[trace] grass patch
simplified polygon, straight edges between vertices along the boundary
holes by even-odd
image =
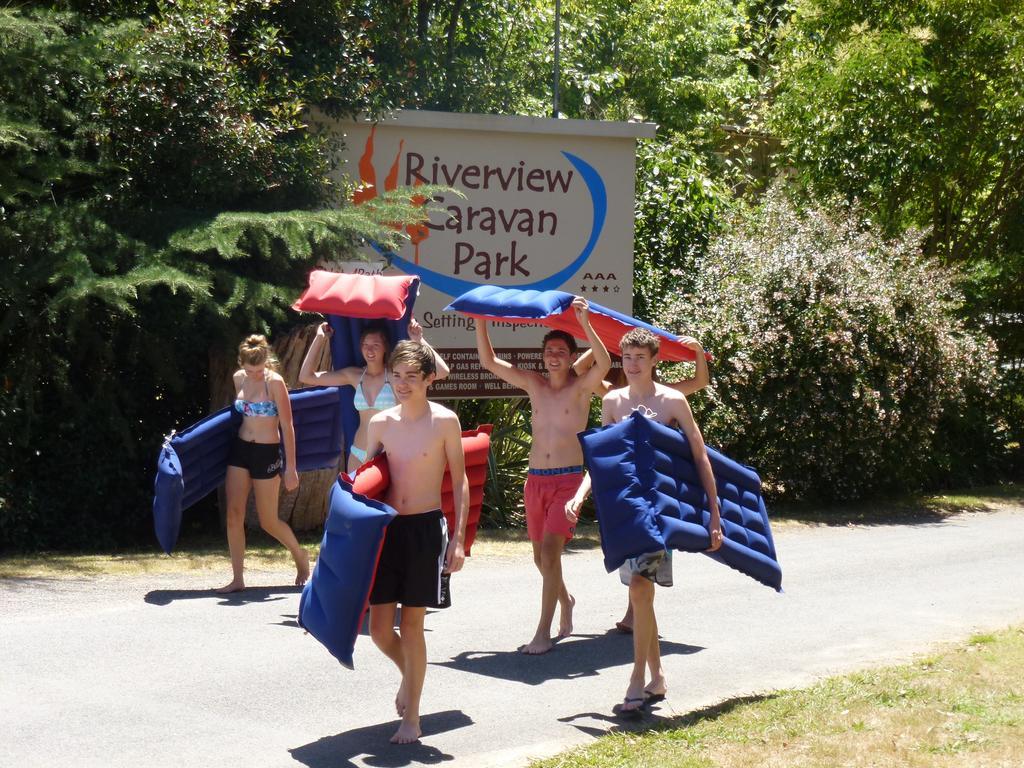
[[[738,699],[676,718],[648,720],[606,735],[587,747],[531,764],[535,768],[764,768],[832,768],[836,766],[903,768],[960,768],[964,766],[1024,766],[1024,627],[972,637],[967,643],[906,665],[828,679],[806,689]]]

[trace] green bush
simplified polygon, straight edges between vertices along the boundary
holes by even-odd
[[[676,137],[664,141],[644,142],[638,147],[634,270],[634,316],[645,321],[653,321],[663,309],[667,298],[682,280],[684,285],[691,286],[697,264],[703,255],[711,238],[721,227],[731,205],[729,192],[722,183],[715,180],[712,170],[702,156],[686,140]]]
[[[716,357],[709,396],[695,401],[698,417],[710,443],[759,470],[770,493],[792,499],[847,500],[878,493],[967,484],[990,479],[1001,461],[1000,426],[994,404],[998,373],[992,342],[967,328],[956,316],[959,298],[949,273],[921,256],[921,232],[888,241],[854,207],[814,208],[799,213],[778,189],[770,191],[758,209],[737,215],[727,234],[714,241],[701,265],[692,294],[676,297],[668,311],[667,323],[697,336]]]
[[[525,525],[525,514],[522,504],[522,493],[529,464],[529,455],[532,439],[530,429],[531,409],[527,397],[512,398],[459,400],[454,404],[464,429],[471,429],[482,424],[493,424],[488,473],[481,516],[484,525],[494,528],[521,527]]]

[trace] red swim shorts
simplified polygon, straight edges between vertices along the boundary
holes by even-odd
[[[530,470],[524,489],[524,497],[528,534],[531,541],[541,541],[546,533],[564,536],[567,540],[573,537],[575,527],[567,519],[565,513],[565,504],[575,493],[579,487],[583,477],[583,467],[567,467],[556,470]]]

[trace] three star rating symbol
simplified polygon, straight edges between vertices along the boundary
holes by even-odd
[[[589,292],[592,293],[598,293],[602,292],[607,293],[611,292],[618,293],[620,292],[620,286],[616,286],[612,287],[607,285],[603,286],[591,285],[588,290],[588,286],[584,285],[580,285],[580,292],[583,293]]]

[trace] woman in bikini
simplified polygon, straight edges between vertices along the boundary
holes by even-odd
[[[290,527],[278,518],[278,503],[282,469],[286,491],[295,490],[299,484],[296,462],[295,436],[287,387],[282,377],[273,370],[274,360],[268,343],[264,335],[250,335],[239,346],[238,362],[240,369],[233,374],[236,396],[234,407],[243,418],[229,455],[225,486],[227,507],[226,526],[233,575],[231,582],[217,591],[226,594],[244,589],[245,519],[246,505],[250,491],[254,492],[260,526],[287,548],[294,558],[297,572],[295,585],[305,584],[310,572],[308,553],[300,545]]]
[[[386,364],[390,348],[390,341],[385,327],[371,324],[365,327],[360,336],[360,350],[366,362],[366,367],[353,366],[332,371],[314,371],[316,364],[320,358],[323,346],[333,331],[325,321],[318,327],[316,335],[303,361],[299,375],[300,382],[307,385],[350,386],[355,388],[354,406],[359,413],[359,426],[352,442],[346,471],[353,472],[366,460],[367,427],[371,418],[380,411],[398,405],[392,389]],[[435,380],[440,380],[448,376],[449,368],[423,337],[423,329],[413,317],[408,328],[410,339],[424,345],[434,353],[437,371]]]

